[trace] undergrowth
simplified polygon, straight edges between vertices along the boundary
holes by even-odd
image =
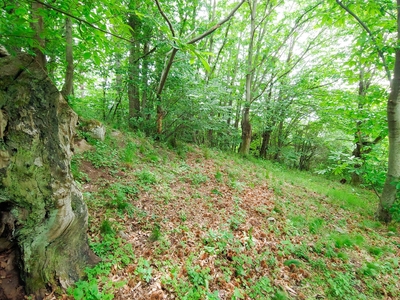
[[[182,145],[170,146],[156,143],[131,134],[121,140],[108,136],[104,142],[90,141],[96,149],[74,157],[72,168],[75,179],[81,183],[90,213],[89,225],[90,247],[102,261],[86,272],[86,279],[76,283],[75,287],[69,289],[69,295],[75,299],[144,299],[172,295],[178,299],[400,299],[399,278],[399,254],[400,242],[397,223],[384,225],[374,221],[373,216],[377,201],[373,192],[330,181],[322,177],[287,169],[263,160],[248,159],[219,151]],[[80,169],[84,161],[92,164],[94,172],[101,172],[105,176],[94,179]]]

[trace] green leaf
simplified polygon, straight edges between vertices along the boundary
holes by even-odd
[[[90,53],[92,52],[85,52],[83,55],[84,59],[90,59],[92,54]]]

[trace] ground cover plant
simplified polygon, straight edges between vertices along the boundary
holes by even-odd
[[[119,133],[109,134],[104,142],[92,142],[95,149],[75,157],[73,170],[83,192],[90,212],[89,233],[92,250],[103,260],[94,268],[87,270],[87,280],[78,282],[63,298],[78,299],[396,299],[400,297],[399,280],[400,240],[396,223],[385,225],[374,220],[377,199],[373,191],[356,188],[299,171],[294,171],[263,160],[249,159],[215,150],[186,145],[171,150],[166,144],[153,142],[145,138]]]

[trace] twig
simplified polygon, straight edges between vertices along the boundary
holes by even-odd
[[[126,41],[130,43],[131,42],[130,40],[116,34],[114,34],[106,30],[104,30],[83,19],[73,15],[72,14],[58,8],[46,3],[39,0],[33,0],[33,1],[41,4],[49,8],[62,14],[70,17],[93,28],[106,34],[108,34],[119,39]]]

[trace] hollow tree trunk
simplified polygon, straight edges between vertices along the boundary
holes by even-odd
[[[86,230],[88,213],[82,195],[72,177],[70,168],[71,144],[78,116],[72,111],[36,59],[23,53],[15,58],[8,56],[0,59],[0,187],[0,214],[7,217],[8,221],[0,224],[3,229],[0,235],[8,239],[17,250],[16,252],[20,267],[19,271],[27,293],[35,295],[35,299],[42,299],[46,292],[60,286],[65,289],[81,277],[84,268],[94,260],[88,246]]]

